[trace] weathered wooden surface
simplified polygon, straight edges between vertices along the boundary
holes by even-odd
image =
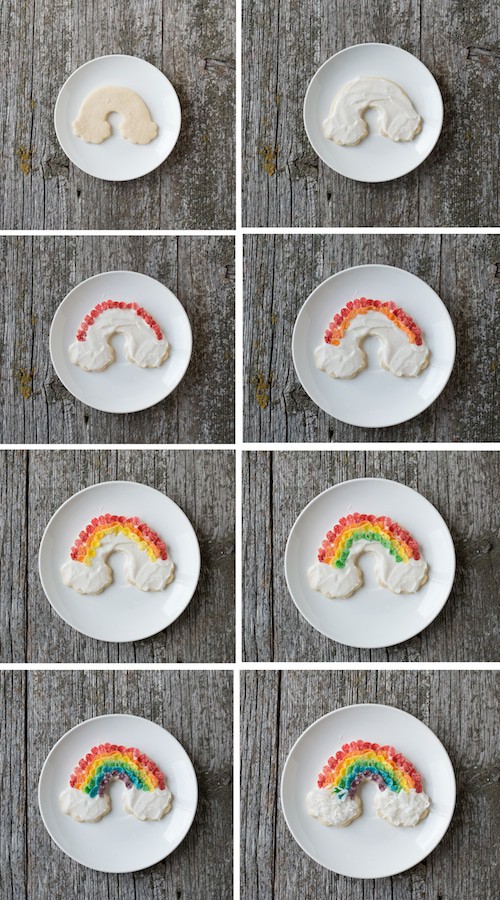
[[[499,515],[500,456],[495,452],[362,452],[308,452],[243,453],[243,574],[243,658],[248,661],[384,661],[407,662],[430,661],[495,661],[498,656],[498,571],[500,560]],[[287,590],[284,572],[284,552],[289,533],[298,515],[314,497],[331,485],[357,477],[382,477],[403,483],[417,490],[436,506],[450,529],[456,550],[457,564],[454,586],[444,609],[426,629],[411,640],[390,648],[373,650],[349,648],[320,634],[298,612]]]
[[[234,42],[235,14],[233,0],[111,0],[104,8],[100,0],[76,4],[71,0],[32,2],[5,0],[0,8],[0,58],[5,76],[0,83],[0,105],[5,114],[0,125],[2,199],[0,225],[2,229],[218,229],[234,227],[234,85],[235,81]],[[114,53],[141,57],[156,66],[171,80],[183,108],[180,137],[171,155],[157,170],[137,180],[120,183],[105,182],[85,174],[68,160],[57,140],[53,122],[54,107],[60,88],[75,69],[93,58]]]
[[[229,443],[234,440],[234,242],[230,237],[109,237],[4,237],[0,241],[0,282],[2,286],[2,304],[0,314],[0,440],[9,443]],[[49,349],[49,333],[53,315],[66,293],[83,280],[100,272],[120,269],[139,271],[157,279],[171,289],[186,309],[193,332],[193,354],[190,366],[181,382],[170,396],[150,409],[127,415],[115,415],[95,410],[75,399],[59,380],[51,364]]]
[[[29,672],[9,671],[0,674],[0,728],[2,748],[0,763],[3,789],[0,801],[2,832],[0,847],[0,893],[3,900],[30,900],[35,897],[60,899],[72,896],[98,900],[157,900],[167,897],[177,900],[229,900],[232,894],[232,678],[227,672]],[[69,729],[87,718],[108,713],[126,713],[146,717],[165,727],[181,742],[193,762],[199,784],[199,801],[195,820],[185,839],[173,853],[155,866],[136,873],[117,875],[96,872],[74,862],[55,845],[42,824],[37,801],[37,786],[42,765],[55,742]]]
[[[392,235],[253,235],[245,237],[244,338],[245,440],[250,441],[385,441],[454,442],[491,441],[500,439],[498,396],[499,391],[497,362],[500,350],[497,316],[500,299],[500,240],[494,235]],[[301,386],[294,369],[291,350],[293,328],[300,309],[312,290],[329,276],[345,268],[368,263],[388,264],[405,269],[422,278],[440,295],[452,318],[457,336],[457,355],[451,378],[439,398],[417,418],[390,428],[364,429],[342,423],[318,408]]]
[[[278,0],[274,3],[244,1],[243,6],[243,224],[249,227],[434,226],[495,226],[499,222],[498,171],[498,80],[500,69],[497,6],[495,0],[443,0],[439,4],[431,0],[362,0],[332,3],[327,0]],[[379,184],[358,183],[335,173],[319,159],[309,143],[303,126],[303,102],[308,84],[319,66],[335,53],[348,46],[372,41],[397,45],[417,56],[433,72],[443,96],[445,112],[443,130],[435,150],[417,170],[395,181]]]
[[[498,674],[491,672],[428,671],[392,672],[274,672],[242,673],[242,864],[242,900],[289,900],[302,897],[334,897],[338,900],[421,900],[425,897],[435,900],[491,898],[497,894],[494,866],[495,817],[498,806],[498,779],[500,763],[496,733],[498,717]],[[415,867],[392,878],[372,880],[349,879],[330,872],[311,860],[299,847],[288,830],[281,809],[278,791],[284,764],[292,746],[309,724],[333,709],[356,703],[383,703],[399,707],[419,718],[434,731],[449,753],[457,779],[457,806],[449,829],[433,853]]]
[[[0,546],[2,554],[2,573],[0,615],[0,662],[170,663],[185,662],[231,662],[234,658],[234,457],[233,451],[62,451],[45,451],[4,451],[0,453],[0,497],[3,513],[0,519]],[[65,623],[53,610],[43,592],[38,573],[38,551],[43,532],[50,518],[62,503],[79,490],[96,483],[122,479],[147,484],[163,492],[181,507],[193,525],[201,549],[201,574],[197,589],[185,612],[169,627],[155,636],[132,643],[111,644],[86,637]]]

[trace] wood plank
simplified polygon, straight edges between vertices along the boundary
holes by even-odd
[[[72,237],[4,237],[0,238],[0,280],[3,286],[3,302],[0,317],[1,388],[0,441],[11,443],[229,443],[234,440],[234,240],[229,237],[84,236]],[[49,334],[52,318],[65,295],[83,280],[100,272],[120,269],[143,272],[168,286],[182,303],[189,317],[193,333],[193,356],[186,374],[174,392],[162,402],[147,410],[127,415],[113,415],[95,410],[75,399],[59,380],[52,366],[49,351]]]
[[[497,235],[368,235],[249,235],[245,237],[244,322],[244,436],[247,441],[265,441],[370,442],[374,441],[449,442],[494,441],[500,438],[499,408],[496,399],[500,390],[497,361],[500,354],[500,342],[497,318],[500,299],[500,241]],[[368,263],[388,264],[408,270],[424,280],[440,295],[452,318],[457,338],[457,356],[451,378],[440,397],[418,417],[394,427],[365,429],[345,424],[321,411],[302,388],[294,370],[291,351],[293,327],[300,309],[312,290],[330,275],[349,267]]]
[[[0,884],[2,900],[23,900],[40,895],[41,885],[45,896],[56,897],[78,896],[106,898],[110,900],[158,900],[166,896],[182,900],[229,900],[232,894],[232,675],[227,672],[36,671],[25,672],[0,672],[0,724],[3,752],[0,758],[2,782],[9,792],[3,792]],[[151,719],[169,730],[184,746],[194,765],[199,785],[199,802],[195,820],[185,839],[171,855],[156,865],[140,872],[118,875],[97,872],[75,863],[56,846],[41,823],[37,798],[38,779],[44,760],[54,744],[66,731],[87,718],[108,713],[126,713]]]
[[[492,661],[497,658],[498,576],[500,553],[498,509],[499,505],[500,457],[496,451],[414,451],[343,451],[255,452],[243,454],[243,506],[245,513],[243,527],[243,658],[248,661],[414,662],[425,661]],[[349,648],[320,634],[302,618],[289,596],[284,573],[284,553],[289,533],[299,513],[320,492],[339,482],[359,477],[379,477],[401,482],[415,489],[435,505],[449,527],[456,548],[457,564],[454,586],[444,609],[424,631],[410,640],[390,648],[370,650]]]
[[[445,0],[437,4],[423,0],[360,0],[356,3],[325,4],[322,0],[301,3],[297,0],[279,0],[272,4],[259,0],[243,2],[243,224],[248,227],[443,226],[493,226],[499,222],[497,120],[497,88],[500,62],[497,7],[494,0],[464,2]],[[418,57],[434,75],[442,92],[445,110],[444,125],[437,147],[419,168],[403,178],[381,184],[364,184],[340,176],[323,163],[310,145],[303,126],[303,102],[307,87],[317,69],[333,54],[351,45],[377,41],[397,45]]]
[[[57,0],[57,40],[54,40],[55,14],[52,4],[5,0],[0,11],[0,58],[10,75],[0,83],[0,105],[7,112],[0,123],[3,196],[0,219],[1,229],[148,229],[231,229],[234,225],[235,171],[234,127],[235,111],[235,9],[233,0],[195,0],[180,4],[175,0],[132,0],[125,5],[119,0],[110,0],[104,10],[99,0],[88,0],[80,9],[70,0]],[[160,69],[170,79],[181,101],[182,125],[179,140],[170,157],[150,175],[128,182],[106,182],[85,174],[69,161],[59,144],[53,126],[53,112],[59,89],[75,69],[93,58],[113,53],[142,57]]]
[[[94,663],[122,662],[143,663],[221,662],[234,660],[234,453],[230,451],[95,451],[3,451],[0,455],[0,477],[9,514],[0,537],[7,564],[2,576],[2,627],[0,635],[0,661],[5,662],[79,662]],[[198,587],[186,611],[167,629],[150,638],[132,643],[112,644],[88,638],[70,627],[53,611],[44,594],[40,583],[37,564],[39,544],[46,524],[61,504],[80,489],[99,482],[120,479],[148,484],[166,494],[183,509],[195,529],[201,549],[202,565]]]
[[[419,900],[423,897],[449,898],[495,897],[495,873],[490,849],[495,844],[495,809],[498,802],[498,771],[500,763],[495,725],[498,719],[498,674],[490,671],[333,671],[243,672],[241,696],[242,774],[241,778],[242,822],[241,900],[286,900],[295,897],[334,897],[338,900],[384,900],[391,896],[403,900]],[[285,823],[278,794],[284,764],[290,750],[303,731],[318,718],[336,708],[355,703],[383,703],[406,710],[430,727],[448,750],[457,778],[457,805],[449,830],[432,854],[415,867],[392,878],[373,880],[350,879],[331,873],[313,861],[297,846]]]
[[[24,900],[28,849],[26,843],[26,826],[28,806],[35,794],[28,798],[27,770],[29,763],[27,755],[26,680],[25,673],[13,671],[1,671],[0,676],[0,777],[3,788],[0,797],[0,814],[1,828],[0,853],[0,895],[3,900]]]

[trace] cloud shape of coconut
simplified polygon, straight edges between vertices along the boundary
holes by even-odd
[[[421,776],[407,759],[393,747],[359,740],[344,744],[335,755],[330,758],[318,776],[317,785],[306,797],[307,813],[327,826],[345,827],[362,814],[362,804],[358,792],[360,785],[367,780],[375,782],[379,789],[375,797],[374,804],[378,816],[395,826],[411,827],[417,825],[428,813],[431,803],[430,799],[423,791]]]
[[[122,137],[134,144],[142,145],[150,143],[158,134],[158,125],[152,120],[148,108],[142,99],[134,90],[121,86],[106,86],[97,89],[87,96],[82,105],[77,118],[72,123],[73,133],[88,143],[99,144],[111,136],[112,130],[107,118],[113,111],[121,116],[120,132]]]
[[[110,339],[116,334],[123,334],[125,338],[125,353],[128,361],[142,368],[157,368],[169,357],[170,345],[164,337],[158,324],[150,314],[136,302],[125,303],[121,301],[105,300],[98,304],[85,316],[76,334],[76,338],[69,348],[69,354],[71,362],[86,371],[104,371],[115,359],[115,353]]]
[[[116,551],[125,556],[124,566],[127,582],[143,591],[161,591],[174,579],[174,564],[168,557],[167,548],[159,535],[137,517],[128,517],[105,514],[94,518],[88,526],[80,532],[71,549],[71,559],[63,564],[60,571],[63,583],[81,594],[98,594],[113,582],[113,572],[107,562],[109,556]]]
[[[362,115],[370,108],[376,109],[378,113],[377,122],[380,134],[396,142],[410,142],[422,129],[422,120],[407,95],[398,84],[388,79],[380,77],[362,76],[344,85],[335,96],[327,118],[323,124],[323,132],[325,137],[342,146],[352,146],[361,142],[368,134],[368,126]]]
[[[61,811],[80,822],[96,822],[111,811],[111,803],[107,788],[108,784],[115,780],[121,780],[126,789],[123,806],[125,811],[142,821],[149,820],[160,820],[172,807],[172,795],[167,786],[165,777],[157,765],[137,748],[106,743],[93,747],[77,764],[69,780],[69,785],[61,794],[59,799]]]
[[[367,366],[367,358],[362,346],[364,339],[373,334],[379,341],[378,355],[380,366],[398,377],[415,377],[428,365],[430,353],[419,327],[409,315],[394,302],[359,298],[346,304],[330,323],[325,333],[323,344],[316,349],[314,355],[317,368],[336,378],[352,378]]]
[[[363,583],[363,575],[356,563],[361,554],[367,552],[375,557],[375,573],[378,584],[394,593],[415,593],[427,581],[428,565],[422,557],[417,543],[409,533],[388,517],[355,513],[342,518],[327,534],[318,551],[317,561],[309,570],[308,575],[310,587],[331,599],[350,597]]]

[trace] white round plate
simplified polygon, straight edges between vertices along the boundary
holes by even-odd
[[[39,569],[42,585],[49,602],[64,621],[82,633],[96,639],[112,642],[121,642],[141,640],[161,631],[173,623],[189,604],[197,585],[200,571],[200,551],[195,532],[186,515],[170,498],[150,487],[136,482],[115,481],[97,484],[80,491],[63,503],[50,520],[42,537],[39,553]],[[175,564],[175,578],[163,591],[145,592],[127,583],[120,554],[112,554],[108,561],[113,571],[113,582],[99,594],[83,596],[64,584],[60,574],[61,567],[70,557],[71,546],[81,530],[95,517],[107,513],[126,516],[137,516],[159,534],[166,544],[169,557]]]
[[[72,162],[87,174],[107,181],[126,181],[144,176],[162,164],[172,151],[178,138],[181,122],[181,112],[179,100],[173,86],[163,73],[151,64],[140,58],[126,55],[110,55],[93,59],[80,67],[68,78],[60,91],[55,106],[54,121],[57,137],[63,150]],[[84,101],[91,92],[106,85],[126,87],[136,92],[146,104],[153,120],[158,126],[158,136],[146,145],[136,145],[120,136],[120,115],[114,112],[107,118],[112,127],[112,135],[102,143],[95,145],[86,142],[72,132],[72,123],[77,117]]]
[[[310,294],[298,314],[292,338],[292,354],[297,375],[305,391],[322,410],[348,424],[368,428],[392,426],[410,419],[424,411],[442,392],[453,369],[456,345],[453,323],[445,306],[437,294],[420,278],[404,270],[386,265],[363,265],[341,271],[326,279]],[[421,329],[430,350],[429,365],[417,377],[398,377],[381,368],[378,361],[378,340],[374,337],[369,337],[362,343],[368,358],[367,367],[351,379],[334,379],[315,366],[314,350],[322,344],[327,326],[349,300],[362,297],[396,302],[413,318]]]
[[[342,175],[361,182],[384,182],[403,176],[419,166],[432,151],[439,137],[443,121],[443,102],[439,88],[433,76],[423,63],[410,53],[392,45],[379,43],[366,43],[349,47],[335,54],[320,67],[309,84],[304,101],[304,124],[309,141],[317,154],[328,166]],[[369,110],[364,114],[369,130],[368,136],[357,145],[350,147],[340,146],[325,137],[322,128],[335,96],[346,84],[360,76],[373,76],[384,77],[397,83],[407,94],[423,121],[421,132],[410,142],[395,142],[379,134],[377,124],[377,110]]]
[[[192,348],[192,333],[188,317],[181,303],[167,287],[154,279],[141,273],[125,271],[113,271],[96,275],[82,282],[70,291],[57,309],[52,322],[49,341],[51,358],[56,373],[63,384],[78,400],[98,410],[113,413],[130,413],[151,407],[169,395],[181,381],[189,365]],[[113,335],[112,342],[117,359],[102,372],[87,372],[70,361],[69,350],[83,319],[96,304],[107,299],[126,302],[137,302],[149,312],[158,323],[170,346],[169,357],[157,368],[142,368],[126,360],[123,335]]]
[[[450,533],[443,519],[433,505],[416,491],[398,482],[375,478],[361,478],[341,483],[327,489],[312,500],[299,515],[289,535],[285,553],[285,574],[289,591],[300,613],[317,630],[328,637],[345,645],[358,648],[376,648],[387,647],[412,638],[431,623],[443,607],[451,591],[455,570],[455,551]],[[355,512],[388,516],[407,530],[417,542],[428,567],[428,581],[414,594],[395,594],[377,584],[373,569],[373,560],[369,554],[361,554],[357,564],[363,573],[364,583],[349,599],[329,599],[309,586],[308,570],[316,562],[318,550],[327,533],[342,517]]]
[[[172,853],[189,831],[196,811],[198,792],[196,775],[192,763],[183,747],[167,730],[145,718],[129,715],[112,714],[101,716],[84,721],[67,732],[54,746],[45,761],[40,775],[38,793],[40,811],[45,826],[51,837],[63,852],[82,865],[102,872],[123,873],[136,871],[153,865]],[[122,809],[123,784],[114,781],[109,787],[112,809],[104,818],[95,823],[81,823],[59,810],[59,795],[68,785],[70,776],[79,759],[96,744],[107,742],[137,747],[157,764],[163,772],[173,796],[172,809],[159,821],[139,821]]]
[[[456,795],[456,784],[453,768],[446,750],[432,731],[418,719],[398,708],[376,704],[361,704],[335,710],[314,722],[300,737],[290,752],[284,768],[281,786],[281,803],[286,822],[295,840],[308,855],[327,869],[348,877],[359,878],[379,878],[392,876],[414,866],[431,853],[443,837],[452,819]],[[415,827],[395,827],[377,817],[372,801],[378,788],[372,783],[366,783],[361,787],[362,815],[347,827],[327,827],[308,815],[305,808],[305,797],[316,785],[318,775],[330,756],[345,743],[360,739],[381,744],[389,744],[409,759],[422,776],[424,790],[431,799],[431,808],[426,818]]]

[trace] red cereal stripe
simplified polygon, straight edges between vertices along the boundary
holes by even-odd
[[[163,336],[159,325],[149,313],[135,302],[127,303],[121,301],[105,300],[95,306],[84,318],[76,334],[77,341],[85,342],[88,330],[100,314],[110,309],[127,309],[134,310],[138,316],[142,318],[152,329],[157,339],[162,340]]]

